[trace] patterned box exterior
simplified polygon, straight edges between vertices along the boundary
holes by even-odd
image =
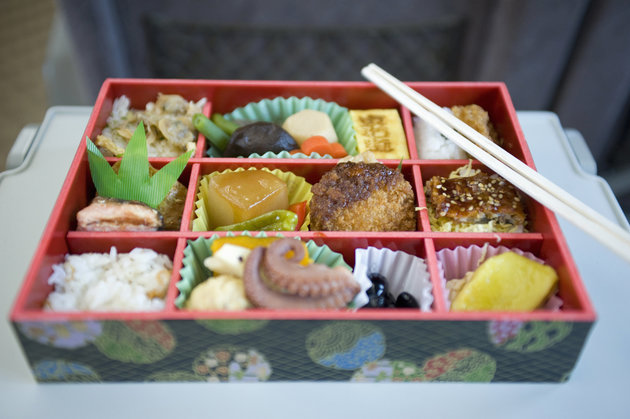
[[[249,320],[227,319],[223,320],[162,320],[47,322],[21,322],[14,325],[36,379],[42,382],[206,381],[234,382],[289,381],[410,382],[438,381],[461,382],[561,382],[567,380],[576,363],[591,326],[589,322],[447,321],[419,321]]]
[[[39,382],[100,381],[397,381],[558,382],[567,380],[577,361],[596,316],[554,214],[531,199],[526,199],[529,221],[527,233],[433,232],[426,207],[425,182],[433,176],[446,176],[468,161],[420,159],[417,150],[413,114],[371,83],[359,82],[135,79],[107,79],[103,85],[72,164],[9,317],[36,378]],[[331,102],[348,109],[397,108],[402,122],[410,159],[382,161],[391,168],[398,168],[413,189],[417,207],[416,230],[400,232],[306,231],[285,232],[285,237],[298,237],[339,253],[350,267],[355,265],[355,249],[373,247],[405,252],[425,260],[432,285],[433,303],[427,312],[363,311],[355,312],[306,312],[302,310],[266,310],[237,313],[187,311],[174,301],[181,294],[177,286],[189,269],[184,255],[188,244],[212,236],[214,231],[195,231],[195,201],[205,175],[239,168],[276,169],[304,177],[312,186],[338,163],[326,158],[228,158],[207,156],[210,142],[200,133],[195,152],[179,179],[188,189],[180,230],[148,232],[93,232],[77,230],[76,215],[96,195],[88,164],[85,137],[96,138],[104,129],[115,99],[126,94],[133,108],[142,109],[159,94],[178,94],[190,101],[208,100],[202,111],[207,118],[216,113],[225,114],[252,103],[277,98],[309,98]],[[532,253],[556,269],[559,277],[558,294],[564,305],[558,310],[542,310],[531,313],[451,313],[445,301],[438,251],[499,242],[505,247]],[[173,268],[163,310],[154,313],[50,312],[43,308],[52,287],[48,280],[53,269],[66,255],[109,251],[112,244],[122,253],[141,246],[171,257]],[[475,104],[485,109],[502,137],[504,149],[533,168],[534,164],[505,85],[499,82],[410,82],[410,86],[441,106]],[[170,158],[149,158],[156,168],[165,166]],[[204,280],[208,273],[193,267],[197,280]],[[107,162],[114,164],[119,158],[109,157]],[[473,161],[473,167],[482,168],[480,161]]]

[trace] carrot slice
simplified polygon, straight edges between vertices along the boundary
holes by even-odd
[[[325,154],[329,147],[328,146],[329,142],[325,137],[321,136],[312,136],[305,140],[301,145],[302,152],[307,155],[309,155],[315,152],[319,153],[321,155]]]
[[[336,142],[330,143],[325,137],[321,136],[311,136],[301,144],[301,149],[304,154],[309,155],[315,152],[323,156],[327,154],[332,156],[334,158],[338,158],[343,157],[347,155],[347,153],[341,144]]]
[[[341,158],[347,156],[347,153],[345,149],[340,143],[336,142],[334,143],[330,143],[330,152],[329,154],[334,158]]]

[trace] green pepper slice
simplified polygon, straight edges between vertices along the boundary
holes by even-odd
[[[296,229],[298,222],[298,215],[293,212],[286,210],[274,210],[248,220],[242,222],[229,225],[216,227],[214,231],[291,231]]]

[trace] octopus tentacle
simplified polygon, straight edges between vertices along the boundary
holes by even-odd
[[[247,298],[256,307],[280,309],[310,309],[343,308],[348,304],[360,289],[358,284],[347,270],[341,267],[332,269],[322,265],[311,264],[309,268],[316,267],[305,276],[303,270],[300,275],[303,279],[318,282],[322,280],[320,274],[326,270],[325,278],[331,278],[336,285],[334,288],[320,285],[310,288],[322,290],[327,289],[327,293],[321,292],[317,295],[302,295],[298,292],[289,294],[289,287],[281,292],[275,290],[267,283],[274,284],[276,280],[274,276],[278,270],[273,268],[271,273],[266,268],[275,258],[273,251],[269,261],[270,250],[263,247],[253,249],[246,261],[243,278]],[[308,269],[298,264],[298,261],[283,266],[288,268],[288,272],[295,270],[297,266],[303,269]],[[279,271],[283,277],[287,275],[287,271]],[[291,258],[299,260],[304,256]],[[286,260],[284,250],[282,258]],[[283,245],[280,249],[287,249]],[[319,267],[326,268],[322,271]]]
[[[306,266],[297,264],[304,256],[304,249],[298,241],[293,239],[283,239],[275,242],[270,245],[263,260],[263,267],[265,275],[270,287],[280,292],[291,294],[296,294],[302,297],[317,297],[336,293],[343,289],[356,283],[353,276],[343,267],[331,268],[325,265],[313,264]],[[287,259],[286,254],[290,251],[294,252],[293,257]]]

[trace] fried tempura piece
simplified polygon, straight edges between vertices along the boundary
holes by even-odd
[[[502,140],[499,135],[494,126],[490,120],[488,112],[480,106],[475,104],[463,106],[455,106],[451,107],[451,110],[455,116],[461,120],[486,137],[490,139],[498,145],[502,145]]]

